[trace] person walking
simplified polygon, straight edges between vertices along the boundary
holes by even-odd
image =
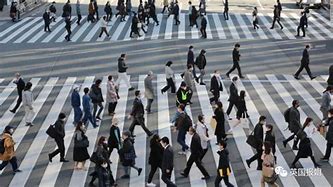
[[[88,6],[88,16],[87,21],[89,22],[90,20],[92,24],[93,23],[95,22],[95,18],[94,16],[95,12],[95,8],[94,5],[93,0],[90,0],[90,2]]]
[[[89,95],[93,104],[93,117],[94,121],[101,121],[100,115],[102,111],[104,108],[102,103],[104,102],[104,101],[101,88],[100,89],[102,80],[100,79],[98,79],[94,82],[96,83],[92,85],[90,90]],[[98,112],[97,113],[97,108],[99,108]]]
[[[273,132],[273,125],[269,124],[266,124],[266,133],[265,137],[264,142],[269,142],[271,145],[272,152],[274,156],[275,160],[275,164],[276,163],[276,159],[277,160],[275,155],[276,149],[276,143],[275,136]]]
[[[17,6],[17,2],[12,1],[11,3],[10,10],[10,17],[12,18],[12,22],[15,22],[19,20],[15,18],[17,17],[15,16],[19,15],[17,14],[18,12]]]
[[[176,187],[176,186],[171,180],[171,175],[173,170],[174,164],[174,155],[173,150],[170,144],[168,137],[163,137],[160,141],[161,144],[164,149],[163,153],[162,164],[162,177],[161,177],[164,183],[166,183],[167,187]]]
[[[82,17],[80,4],[80,0],[77,0],[76,6],[77,18],[78,16],[77,22],[76,20],[77,25],[81,25],[80,24]]]
[[[229,101],[229,105],[227,111],[227,113],[229,120],[233,119],[229,117],[232,109],[234,105],[237,108],[238,107],[237,104],[239,100],[238,89],[238,77],[236,76],[232,78],[232,82],[229,88],[229,93],[230,93],[228,101]]]
[[[56,2],[54,1],[53,1],[50,6],[49,9],[50,13],[50,17],[53,22],[56,22],[56,7],[55,6]]]
[[[95,11],[94,10],[96,17],[96,19],[99,20],[100,19],[99,16],[98,7],[97,0],[93,0],[94,9]]]
[[[241,118],[249,118],[249,115],[247,113],[247,109],[245,99],[246,95],[244,90],[240,91],[240,94],[239,99],[237,105],[237,109],[238,109],[236,114],[238,122],[238,124],[237,125],[241,123]]]
[[[179,10],[180,12],[179,6],[177,1],[176,0],[174,7],[172,9],[174,15],[175,25],[176,25],[180,24],[179,17]]]
[[[294,78],[298,80],[300,79],[299,76],[299,75],[302,71],[305,68],[307,72],[307,73],[311,80],[315,79],[316,77],[317,76],[313,76],[310,69],[309,64],[310,63],[309,54],[310,45],[306,45],[304,51],[303,49],[303,53],[301,61],[301,65],[297,71],[294,75]]]
[[[166,77],[167,85],[161,89],[161,93],[163,94],[163,93],[167,92],[168,89],[171,88],[171,93],[175,93],[176,92],[175,81],[175,77],[174,72],[171,68],[171,66],[173,63],[172,61],[168,61],[165,66],[165,73]]]
[[[179,89],[178,90],[176,94],[176,106],[180,106],[178,105],[183,104],[184,106],[184,107],[188,104],[192,104],[191,100],[193,92],[191,89],[192,88],[189,88],[185,82],[182,82]]]
[[[192,65],[188,65],[187,68],[182,75],[183,75],[183,79],[187,86],[188,87],[191,89],[193,88],[194,84],[193,71],[193,67]],[[198,81],[198,78],[195,80]]]
[[[201,115],[198,115],[198,121],[195,127],[195,129],[197,133],[200,137],[201,142],[201,146],[203,150],[203,152],[200,159],[201,161],[207,152],[208,150],[208,144],[210,140],[209,133],[208,135],[208,130],[207,126],[205,122],[205,116],[203,114],[199,114]]]
[[[151,107],[153,100],[154,102],[155,93],[154,95],[153,83],[152,83],[154,76],[152,71],[149,71],[145,79],[144,78],[145,95],[146,99],[147,97],[147,105],[145,111],[146,109],[147,113],[151,113]]]
[[[190,127],[189,130],[189,134],[192,135],[191,145],[190,146],[191,153],[186,165],[186,167],[182,173],[181,171],[181,175],[185,177],[188,177],[188,175],[193,164],[194,162],[198,168],[203,175],[202,180],[207,180],[211,177],[203,166],[201,162],[201,158],[203,154],[203,150],[201,146],[201,142],[200,137],[196,132],[196,130],[192,127]]]
[[[301,35],[299,34],[300,32],[301,29],[303,34],[302,37],[305,37],[306,36],[306,32],[305,27],[306,26],[308,25],[307,21],[307,17],[305,12],[303,11],[301,14],[300,20],[299,24],[297,28],[297,35],[295,36],[299,37]]]
[[[23,79],[20,74],[21,73],[16,73],[15,75],[15,79],[13,83],[16,84],[17,91],[18,95],[18,100],[17,98],[16,104],[14,108],[9,111],[15,114],[20,105],[22,101],[22,94],[25,87],[25,83]]]
[[[118,59],[118,78],[116,82],[116,83],[119,89],[119,85],[121,81],[125,81],[125,82],[127,86],[129,91],[135,90],[134,89],[131,85],[129,81],[129,79],[126,72],[128,68],[128,67],[125,62],[126,58],[126,54],[121,54],[121,55]]]
[[[258,12],[257,7],[254,7],[254,9],[252,13],[252,15],[253,21],[252,21],[254,29],[257,30],[255,29],[259,29],[258,22],[258,16],[257,18],[258,14],[257,16]]]
[[[163,8],[161,12],[163,15],[166,9],[167,11],[168,9],[169,4],[168,0],[163,0]]]
[[[86,129],[83,123],[80,120],[77,125],[75,129],[74,136],[74,149],[73,153],[74,167],[75,170],[86,170],[85,165],[86,159],[87,161],[90,157],[87,149],[89,146],[89,142],[88,137],[84,134],[86,133]]]
[[[108,76],[107,88],[107,92],[106,99],[108,103],[108,112],[110,116],[115,114],[115,109],[117,105],[118,101],[119,97],[120,98],[118,93],[118,89],[114,81],[113,80],[113,76],[111,75]]]
[[[65,147],[64,143],[65,131],[64,125],[65,127],[66,116],[64,113],[60,113],[58,116],[58,118],[54,125],[54,130],[55,128],[56,135],[54,138],[55,141],[57,145],[57,149],[51,153],[49,155],[48,153],[49,162],[52,162],[52,158],[58,154],[60,153],[60,162],[69,162],[69,161],[65,159]]]
[[[152,183],[152,180],[154,175],[158,168],[161,168],[162,170],[162,162],[164,149],[160,143],[160,137],[156,134],[155,134],[150,141],[150,148],[149,163],[151,167],[148,178],[147,185],[145,186],[152,187],[156,186],[156,184]]]
[[[154,21],[156,24],[157,27],[159,24],[159,22],[157,18],[156,12],[156,8],[154,4],[152,3],[151,2],[149,10],[151,11],[149,12],[150,16]]]
[[[188,151],[189,147],[186,143],[185,141],[187,132],[192,125],[192,121],[189,116],[185,113],[185,105],[181,104],[177,107],[178,114],[179,112],[177,119],[176,117],[175,128],[178,130],[177,141],[181,146],[183,150],[177,153],[181,155],[186,155],[186,151]]]
[[[264,142],[264,146],[263,153],[261,156],[262,161],[263,159],[262,166],[263,167],[265,168],[264,171],[271,170],[273,170],[275,167],[275,162],[274,157],[272,153],[271,144],[268,142]],[[272,183],[272,181],[268,182],[264,181],[266,180],[264,179],[268,177],[264,175],[266,175],[265,172],[262,172],[261,181],[261,187],[265,187],[265,183],[272,187],[279,187],[277,183],[275,182],[276,178]],[[273,176],[269,176],[269,178],[271,177]]]
[[[199,5],[199,11],[201,15],[206,15],[206,0],[200,0]]]
[[[200,74],[198,78],[197,76],[197,82],[201,81],[200,82],[200,85],[207,85],[203,82],[203,78],[205,74],[205,68],[207,64],[206,58],[205,54],[206,56],[206,51],[203,49],[202,49],[198,57],[197,57],[195,62],[197,66],[200,71]]]
[[[330,156],[331,154],[331,150],[333,146],[333,109],[330,109],[328,115],[328,119],[326,123],[325,122],[325,126],[329,126],[328,130],[326,134],[326,139],[327,141],[325,154],[323,158],[320,159],[323,161],[329,161]]]
[[[131,29],[130,36],[132,38],[133,33],[139,36],[140,38],[141,36],[139,30],[141,28],[141,24],[143,23],[139,22],[138,16],[137,18],[136,14],[135,13],[132,19]]]
[[[207,38],[206,28],[207,26],[207,20],[205,15],[202,15],[200,31],[202,35],[201,37],[203,38]]]
[[[329,86],[333,87],[333,66],[332,64],[329,68],[328,77],[327,82],[328,86]]]
[[[122,133],[123,142],[122,147],[119,151],[120,151],[121,156],[120,156],[122,164],[123,165],[125,170],[125,174],[120,178],[125,179],[129,179],[130,177],[129,172],[131,167],[138,171],[138,176],[140,176],[142,171],[142,168],[139,168],[135,166],[135,161],[136,155],[134,147],[134,141],[131,137],[131,133],[132,134],[130,131],[126,131]]]
[[[277,0],[277,8],[279,12],[279,18],[281,16],[282,8],[282,4],[281,6],[280,0]]]
[[[107,35],[108,38],[110,38],[110,36],[107,30],[107,16],[103,16],[103,19],[100,20],[100,24],[101,30],[99,36],[100,38],[102,36],[103,32]]]
[[[329,86],[328,86],[325,91],[324,91],[322,96],[321,105],[320,109],[323,115],[322,121],[327,121],[328,117],[328,112],[331,107],[332,109],[331,104],[331,97],[333,94],[333,87]]]
[[[226,140],[225,125],[225,118],[223,109],[223,105],[221,101],[219,101],[216,103],[217,107],[214,111],[214,115],[213,117],[216,121],[216,126],[214,134],[215,135],[217,140],[216,144],[217,146],[221,139],[222,140]]]
[[[9,162],[12,166],[13,172],[15,173],[22,172],[20,171],[22,170],[18,169],[17,158],[15,155],[15,151],[14,146],[15,148],[15,143],[12,136],[13,132],[14,132],[13,127],[9,126],[6,126],[2,134],[1,139],[3,142],[4,152],[2,153],[0,153],[0,159],[2,162],[0,165],[0,171],[2,171],[8,164]]]
[[[80,96],[79,92],[80,88],[78,85],[74,85],[73,90],[71,96],[71,106],[73,107],[74,113],[74,119],[73,124],[76,125],[81,121],[82,117],[82,111],[80,107],[81,105]]]
[[[194,52],[194,48],[191,44],[191,46],[189,46],[189,49],[187,55],[187,68],[190,64],[193,68],[193,77],[197,80],[198,80],[197,77],[195,67],[195,63]]]
[[[33,126],[32,121],[35,114],[33,106],[34,101],[34,97],[32,92],[31,90],[32,84],[31,82],[27,82],[24,89],[22,97],[22,102],[25,110],[25,114],[24,119],[25,117],[26,126]]]
[[[292,149],[294,150],[298,150],[297,145],[299,141],[299,139],[294,137],[296,136],[298,131],[302,128],[300,122],[300,114],[298,110],[298,108],[300,105],[299,101],[297,100],[293,100],[292,103],[292,107],[291,107],[284,112],[285,120],[288,124],[288,128],[293,134],[288,138],[282,141],[285,148],[287,144],[287,143],[293,139],[294,139],[294,141]]]
[[[236,69],[237,67],[239,78],[245,78],[242,75],[240,65],[239,66],[240,56],[241,56],[239,52],[240,44],[238,43],[236,43],[233,50],[232,55],[233,61],[233,65],[231,69],[226,73],[226,76],[229,77],[230,73]]]
[[[251,157],[251,158],[246,160],[247,166],[250,168],[251,163],[256,160],[257,160],[258,165],[257,166],[257,170],[262,170],[262,161],[261,156],[263,151],[262,147],[263,145],[264,135],[264,131],[263,126],[266,125],[266,118],[265,116],[261,116],[260,115],[258,125],[257,123],[253,131],[253,135],[255,138],[257,143],[257,147],[253,147],[256,149],[256,154]]]
[[[188,26],[192,27],[193,25],[193,19],[192,14],[193,8],[192,3],[190,0],[188,3],[188,11],[189,21],[190,25]]]
[[[105,3],[104,11],[107,17],[106,19],[108,22],[111,21],[112,17],[112,8],[109,1],[107,1],[106,5]]]
[[[117,149],[118,153],[122,145],[121,138],[120,130],[118,126],[119,121],[118,120],[117,118],[113,117],[112,120],[111,129],[110,127],[108,142],[108,150],[109,156],[110,156],[113,150],[113,149]]]
[[[308,117],[305,121],[302,128],[297,134],[297,135],[300,140],[299,149],[296,156],[291,165],[291,168],[296,168],[295,163],[301,158],[305,158],[310,157],[313,163],[315,168],[320,167],[320,165],[316,162],[312,152],[311,143],[310,139],[315,132],[316,132],[316,128],[312,128],[311,129],[310,124],[313,123],[313,119]]]
[[[63,7],[63,12],[62,17],[67,18],[65,17],[70,17],[71,19],[72,8],[71,7],[70,0],[68,0],[64,6]]]
[[[50,12],[47,10],[46,9],[43,15],[44,25],[44,31],[47,32],[51,32],[50,27],[51,20],[50,16]]]
[[[68,15],[65,19],[65,28],[67,32],[67,35],[65,37],[66,41],[69,41],[67,42],[71,41],[70,38],[72,32],[71,31],[71,20],[69,16]]]
[[[88,119],[91,124],[92,124],[94,128],[96,128],[99,126],[96,124],[96,120],[93,117],[92,113],[91,112],[91,99],[89,95],[89,88],[84,88],[84,96],[82,98],[82,103],[84,114],[82,121],[85,125],[87,128],[88,126]]]
[[[228,0],[224,0],[224,9],[223,13],[224,17],[225,20],[229,20],[229,12],[228,14],[229,10],[229,5]]]
[[[213,103],[217,104],[218,100],[219,102],[220,95],[220,91],[223,91],[223,89],[220,73],[217,69],[216,71],[215,69],[214,74],[211,78],[210,87],[210,91],[213,95],[214,96],[210,98],[210,102],[211,104]]]
[[[273,12],[274,16],[273,17],[273,21],[272,25],[270,29],[274,29],[275,22],[277,22],[280,26],[282,31],[283,27],[282,24],[280,22],[280,11],[277,5],[274,5],[274,9]]]
[[[195,24],[196,28],[198,28],[197,19],[199,16],[198,10],[197,10],[195,6],[192,6],[191,12],[192,10],[191,15],[191,19],[190,17],[192,24],[193,27]]]
[[[129,119],[133,118],[133,120],[129,128],[129,130],[131,134],[132,137],[135,137],[134,133],[134,129],[136,125],[140,125],[145,132],[146,132],[147,136],[151,136],[154,134],[146,127],[145,123],[144,114],[144,107],[141,100],[141,93],[138,89],[136,92],[135,90],[135,98],[133,102],[133,105],[132,110],[129,116],[128,117]]]
[[[220,185],[221,180],[223,179],[226,186],[229,187],[233,187],[233,186],[229,181],[229,177],[231,173],[230,163],[229,158],[229,151],[225,148],[227,147],[227,143],[223,140],[219,140],[218,144],[219,146],[219,151],[217,151],[217,153],[219,156],[219,162],[217,170],[217,175],[214,183],[215,187],[219,187]]]

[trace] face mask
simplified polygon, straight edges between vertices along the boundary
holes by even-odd
[[[12,134],[13,134],[13,129],[10,129],[9,133]]]
[[[105,141],[102,143],[106,144],[109,142]]]
[[[106,163],[101,165],[103,168],[107,168],[107,164]]]

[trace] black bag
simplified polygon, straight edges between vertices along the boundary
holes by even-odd
[[[1,139],[0,142],[0,154],[3,154],[5,151],[5,146],[4,145],[5,139]]]
[[[300,129],[297,133],[296,135],[298,139],[302,141],[303,140],[307,137],[307,136],[303,129]]]
[[[82,140],[78,141],[76,137],[75,138],[74,143],[74,147],[77,148],[84,148],[89,147],[89,141],[87,137],[85,136],[83,136]]]
[[[96,164],[98,163],[98,157],[96,152],[93,152],[90,158],[90,161]]]
[[[55,125],[50,125],[47,130],[46,132],[51,138],[55,138],[57,134],[57,133],[55,129]]]
[[[256,138],[255,137],[253,133],[253,130],[252,132],[247,138],[246,143],[250,145],[252,147],[256,149],[257,149],[259,145]]]
[[[289,116],[290,118],[290,112],[291,108],[289,108],[284,112],[283,116],[284,115],[285,122],[289,123],[290,121]]]

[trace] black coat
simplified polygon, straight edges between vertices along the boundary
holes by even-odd
[[[304,48],[302,57],[301,62],[305,64],[309,64],[309,54],[307,49],[305,49]]]
[[[22,95],[22,93],[24,89],[25,85],[25,83],[22,78],[19,78],[18,80],[14,82],[17,86],[18,95]]]
[[[238,50],[235,49],[237,48],[234,48],[232,53],[233,61],[234,62],[239,62],[241,54],[240,56],[240,54]]]
[[[149,159],[149,163],[150,165],[154,165],[161,166],[162,162],[164,149],[163,148],[159,142],[154,142],[150,144],[150,150],[151,148]]]
[[[133,105],[131,115],[135,117],[143,117],[144,113],[144,107],[141,100],[137,98],[135,98],[133,102]]]
[[[117,126],[112,125],[110,129],[110,133],[108,134],[110,134],[108,140],[108,144],[110,148],[114,148],[119,149],[121,142],[120,130],[119,129]],[[117,135],[119,139],[119,140],[118,142]]]
[[[330,117],[328,120],[328,124],[327,122],[326,126],[329,126],[328,130],[326,134],[326,138],[327,142],[333,144],[333,117]]]
[[[301,157],[299,158],[306,158],[310,156],[313,156],[312,148],[311,147],[311,143],[309,138],[304,138],[304,139],[300,141],[299,148],[297,155]]]
[[[196,64],[199,69],[204,69],[206,65],[207,64],[205,55],[203,54],[199,54],[199,55],[196,60]]]
[[[118,60],[118,72],[121,73],[127,72],[126,71],[128,67],[126,66],[124,58],[120,57]]]
[[[239,99],[238,90],[236,86],[235,87],[234,83],[232,83],[229,88],[230,95],[228,101],[232,102],[237,103]]]
[[[63,7],[63,12],[62,17],[72,16],[71,15],[72,9],[70,4],[66,3]]]
[[[217,76],[212,76],[211,81],[210,87],[210,91],[214,93],[215,92],[223,91],[223,87],[221,82],[215,77]]]
[[[289,130],[293,133],[297,133],[302,127],[300,123],[300,114],[297,108],[293,107],[291,107],[289,114],[289,121],[290,121],[288,125]]]
[[[193,51],[189,50],[187,56],[187,64],[189,64],[193,65],[194,63],[194,55]]]
[[[275,137],[273,133],[272,134],[272,130],[266,132],[265,141],[267,141],[271,143],[272,149],[272,153],[275,154],[276,150],[275,141]]]
[[[51,20],[50,18],[50,14],[46,12],[43,14],[43,19],[45,24],[47,25],[50,24]]]
[[[201,26],[202,28],[206,28],[207,24],[207,20],[204,16],[201,21]]]
[[[63,121],[59,119],[55,122],[54,127],[55,125],[55,130],[57,134],[55,138],[56,139],[63,139],[65,136],[64,121]]]
[[[103,162],[108,162],[106,163],[110,164],[109,155],[107,149],[108,148],[103,145],[98,145],[96,150],[97,158],[97,165],[99,166],[103,164]]]
[[[92,103],[99,103],[104,102],[103,96],[102,95],[102,91],[100,87],[99,87],[95,84],[94,83],[91,87],[90,93],[89,96],[91,97]]]
[[[201,140],[199,134],[195,133],[194,133],[192,137],[190,148],[191,151],[191,155],[202,157],[200,156],[203,154],[203,150],[201,144]]]
[[[236,112],[243,113],[247,111],[245,99],[239,99],[238,102],[237,107],[238,111]]]
[[[215,109],[214,113],[214,117],[217,123],[215,130],[215,133],[213,133],[217,136],[220,136],[225,137],[225,119],[223,110],[221,110],[217,108],[218,109]]]
[[[307,18],[306,14],[302,14],[304,15],[302,17],[301,15],[300,22],[299,26],[302,26],[300,27],[305,26],[307,25]]]
[[[168,170],[172,170],[174,166],[173,163],[173,158],[174,156],[172,147],[169,144],[168,146],[165,150],[164,148],[162,163],[162,171],[165,172],[168,168]]]
[[[229,153],[227,149],[223,149],[225,150],[221,150],[216,153],[219,155],[219,160],[218,169],[219,169],[226,170],[222,172],[225,173],[226,173],[227,168],[231,169],[230,168],[229,163]]]
[[[257,123],[254,129],[254,134],[253,132],[255,139],[256,137],[257,142],[259,143],[257,149],[261,149],[263,141],[264,131],[263,133],[263,128],[262,124],[258,123],[258,125]]]

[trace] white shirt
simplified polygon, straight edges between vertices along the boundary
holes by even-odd
[[[101,27],[107,27],[107,22],[103,19],[101,19],[100,24]]]
[[[33,99],[33,93],[29,90],[25,91],[24,91],[22,95],[22,102],[24,106],[32,107]]]

